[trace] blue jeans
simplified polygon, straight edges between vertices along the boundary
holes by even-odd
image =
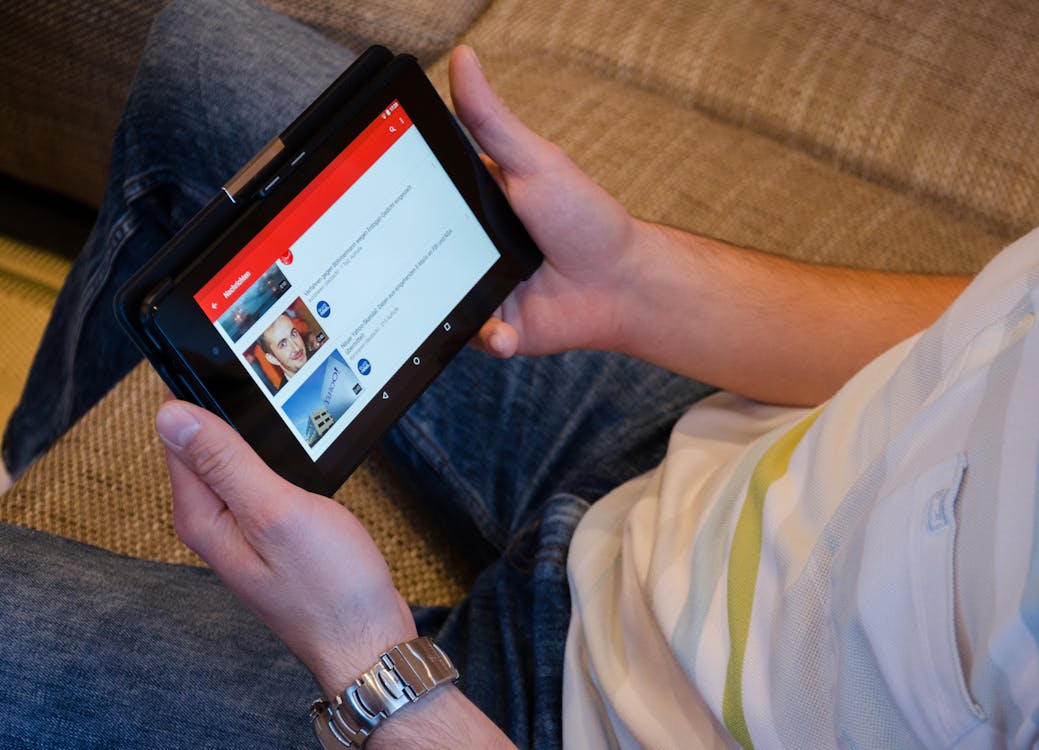
[[[382,448],[424,501],[431,503],[482,571],[466,599],[453,608],[416,608],[420,632],[435,636],[461,668],[463,691],[522,747],[552,748],[560,745],[562,659],[570,611],[565,562],[572,531],[591,501],[661,460],[673,422],[709,388],[619,355],[585,352],[502,362],[468,350],[458,357],[383,441]],[[304,710],[317,689],[304,668],[278,640],[237,603],[208,570],[136,560],[37,532],[0,526],[0,746],[6,748],[313,747]],[[155,24],[116,139],[110,182],[95,228],[60,295],[24,395],[4,438],[3,453],[11,472],[20,473],[140,360],[113,320],[113,292],[264,143],[281,129],[349,63],[353,55],[303,27],[247,0],[174,1]]]

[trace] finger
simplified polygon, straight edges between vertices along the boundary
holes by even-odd
[[[487,82],[475,53],[470,46],[461,45],[454,50],[450,59],[449,74],[452,99],[457,113],[469,131],[491,158],[505,171],[519,175],[529,174],[543,167],[547,159],[551,159],[556,152],[554,146],[530,130],[510,111]]]
[[[501,319],[503,314],[501,305],[491,314],[491,316],[466,344],[471,348],[478,350],[493,356],[493,352],[486,341],[489,337],[490,331],[487,330],[492,321]],[[485,330],[488,333],[484,334]]]
[[[174,528],[179,538],[215,569],[224,569],[232,559],[241,560],[251,550],[225,503],[190,469],[177,453],[167,448],[165,452],[173,494],[173,516]]]
[[[500,189],[504,191],[506,190],[506,182],[500,166],[486,154],[480,154],[480,158]]]
[[[497,318],[492,318],[485,322],[478,333],[470,343],[471,346],[495,357],[508,358],[516,354],[518,350],[519,338],[518,334],[514,327]]]
[[[269,516],[298,495],[299,491],[276,474],[261,460],[236,431],[216,416],[199,407],[180,401],[171,401],[161,406],[156,417],[156,428],[167,447],[197,479],[228,507],[242,527],[244,523],[262,525]],[[197,485],[186,485],[186,489],[198,489]]]

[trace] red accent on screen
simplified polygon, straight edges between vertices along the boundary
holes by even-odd
[[[395,101],[375,120],[266,226],[210,281],[193,297],[213,323],[244,294],[289,248],[314,223],[411,127],[412,122],[399,102]]]

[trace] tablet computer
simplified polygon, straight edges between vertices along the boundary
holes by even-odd
[[[281,134],[260,151],[116,296],[117,317],[174,394],[213,411],[235,427],[274,470],[299,486],[328,495],[336,490],[375,444],[476,332],[512,289],[538,267],[542,257],[466,137],[413,57],[371,47]]]

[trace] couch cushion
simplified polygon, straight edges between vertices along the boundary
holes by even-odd
[[[60,442],[27,472],[6,495],[0,496],[0,521],[53,533],[138,558],[200,566],[203,562],[177,539],[172,524],[170,489],[162,446],[152,426],[155,412],[164,397],[165,387],[148,364],[142,363],[62,438]],[[395,584],[408,601],[430,605],[454,603],[466,592],[472,573],[426,508],[400,485],[382,456],[373,454],[334,497],[354,512],[376,540],[390,564]]]
[[[976,270],[1015,235],[950,203],[900,191],[895,185],[848,172],[794,144],[715,117],[670,96],[606,77],[598,70],[571,59],[564,68],[556,57],[513,50],[501,51],[475,37],[484,69],[507,102],[538,131],[559,144],[636,215],[772,252],[812,261],[906,270],[960,272]],[[437,84],[445,86],[446,68],[440,63],[432,71]]]
[[[503,75],[507,65],[520,64],[531,90],[534,76],[560,96],[537,113],[536,124],[556,134],[581,123],[574,113],[600,115],[599,88],[560,88],[558,70],[576,68],[595,78],[656,94],[667,111],[685,110],[756,134],[849,173],[939,207],[1007,240],[1039,224],[1039,30],[1039,4],[1004,0],[965,4],[940,0],[884,1],[871,0],[763,2],[759,0],[623,0],[599,4],[574,0],[497,0],[467,36],[485,56],[499,56],[494,70]],[[652,110],[628,111],[631,103],[617,97],[607,99],[618,128],[656,117]],[[640,127],[650,150],[658,152],[663,132]],[[686,121],[684,129],[698,129],[702,118]],[[693,130],[683,145],[697,140]],[[734,169],[745,160],[735,154]]]
[[[167,0],[66,0],[54,3],[0,3],[0,29],[4,29],[0,53],[0,171],[32,183],[97,206],[105,184],[111,143],[151,22]],[[346,3],[333,0],[271,0],[267,4],[316,28],[330,38],[360,51],[376,41],[414,53],[427,62],[443,52],[469,26],[490,0],[456,0],[449,5],[433,0],[368,0],[362,3]]]
[[[5,425],[18,399],[36,347],[42,335],[58,292],[68,271],[69,263],[65,259],[5,236],[0,236],[0,308],[3,312],[6,334],[0,337],[0,430]]]
[[[463,32],[469,29],[491,0],[452,0],[448,2],[433,0],[366,0],[362,2],[343,2],[339,0],[263,0],[266,4],[312,27],[331,39],[358,52],[373,44],[381,44],[395,51],[414,54],[424,63],[428,63],[448,50]]]

